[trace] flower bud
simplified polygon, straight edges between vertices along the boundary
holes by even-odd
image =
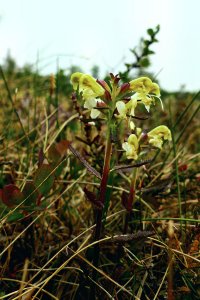
[[[126,93],[130,88],[130,83],[125,83],[121,85],[119,93],[122,94]]]

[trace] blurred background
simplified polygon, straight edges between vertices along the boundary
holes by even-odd
[[[99,1],[89,0],[82,1],[48,0],[41,1],[37,0],[9,0],[5,1],[0,0],[0,34],[1,38],[0,59],[2,65],[5,61],[6,57],[11,56],[20,67],[26,64],[36,65],[40,72],[45,75],[54,72],[59,67],[67,71],[72,65],[79,66],[86,72],[90,72],[92,66],[99,66],[99,72],[102,76],[109,72],[117,73],[123,70],[125,62],[130,62],[132,57],[131,49],[138,45],[141,37],[145,37],[147,28],[154,28],[160,23],[160,31],[157,37],[159,42],[152,46],[155,53],[151,58],[151,65],[148,71],[156,76],[162,88],[172,91],[179,90],[184,87],[188,91],[195,91],[199,90],[200,42],[199,32],[200,26],[200,20],[199,16],[200,6],[200,0],[167,0],[145,0],[141,1],[131,0],[103,0]]]

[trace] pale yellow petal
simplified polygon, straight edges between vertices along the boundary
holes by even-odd
[[[100,111],[97,109],[92,108],[91,111],[90,115],[92,119],[93,119],[97,118],[100,114]]]
[[[148,137],[150,138],[149,143],[156,147],[161,149],[163,144],[163,140],[167,140],[171,141],[172,137],[171,136],[171,132],[168,127],[164,125],[160,125],[152,130],[148,133]]]
[[[133,146],[134,146],[134,147],[137,151],[138,147],[138,139],[136,135],[135,134],[131,134],[128,139],[128,143]]]
[[[128,143],[129,142],[125,142],[122,144],[122,148],[126,151],[126,155],[128,159],[134,159],[136,160],[138,158],[137,151],[134,146]]]
[[[135,109],[137,105],[138,101],[137,103],[138,98],[137,97],[137,93],[135,94],[131,97],[131,99],[126,105],[127,109],[130,111],[130,115],[133,116],[135,116]]]
[[[142,128],[138,128],[140,127],[136,128],[136,133],[138,137],[142,132]]]
[[[159,97],[160,95],[160,89],[158,84],[156,83],[152,83],[151,88],[150,86],[149,94],[155,95]]]
[[[153,138],[149,140],[149,143],[155,147],[160,148],[158,149],[162,149],[163,141],[161,138],[157,137],[155,138]]]
[[[124,102],[123,101],[119,101],[116,103],[116,107],[119,113],[118,117],[121,118],[126,118],[127,110],[127,108]]]
[[[73,89],[76,90],[77,90],[77,88],[80,83],[80,78],[85,74],[78,72],[76,72],[72,74],[71,77],[71,82],[73,86]]]
[[[168,127],[164,125],[161,125],[157,127],[152,130],[148,133],[148,136],[153,138],[159,135],[159,136],[165,138],[163,139],[167,140],[171,141],[172,137],[171,139],[171,132]]]
[[[81,90],[83,91],[82,95],[84,100],[88,100],[96,97],[97,96],[92,89],[88,88]]]
[[[130,121],[129,125],[131,130],[134,130],[136,126],[135,125],[133,121]]]
[[[124,142],[122,145],[122,147],[125,151],[129,151],[130,149],[130,144],[129,146],[128,142]]]
[[[91,109],[95,107],[96,107],[97,103],[97,100],[93,98],[91,99],[87,99],[84,104],[84,108]]]
[[[81,76],[80,81],[80,85],[81,89],[85,89],[92,90],[95,95],[96,93],[96,96],[102,96],[104,93],[104,89],[100,86],[102,85],[99,85],[93,77],[87,74],[83,74],[85,75]]]
[[[152,84],[151,78],[150,80],[148,77],[141,77],[139,78],[138,78],[134,80],[130,81],[130,89],[131,91],[140,92],[144,92],[148,93],[151,88]]]

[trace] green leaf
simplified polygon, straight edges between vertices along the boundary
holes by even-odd
[[[29,182],[27,182],[24,187],[22,193],[23,191],[24,199],[26,199],[23,204],[26,206],[36,205],[37,200],[39,196],[39,195],[38,191],[33,183]]]
[[[14,222],[20,220],[20,219],[24,218],[24,214],[21,213],[17,211],[15,211],[15,212],[8,216],[7,221],[8,222]]]
[[[155,37],[153,40],[154,43],[157,43],[158,41]]]
[[[55,177],[52,171],[53,171],[53,169],[51,165],[44,164],[40,166],[36,172],[34,180],[34,184],[36,188],[37,188],[40,193],[40,194],[45,195],[49,192],[52,187],[54,183],[54,177]]]
[[[153,29],[149,28],[148,30],[147,28],[147,32],[151,37],[155,34],[154,33]]]
[[[151,50],[150,51],[148,48],[147,55],[155,54],[155,52]]]
[[[145,57],[141,59],[140,62],[140,66],[143,67],[148,67],[150,64],[150,62],[148,58],[146,57]]]
[[[156,27],[155,32],[156,35],[158,33],[160,29],[160,27],[159,23]]]
[[[67,161],[65,158],[62,162],[56,163],[52,163],[53,170],[54,168],[55,170],[55,176],[58,177],[60,176],[63,170],[66,166],[67,165]]]

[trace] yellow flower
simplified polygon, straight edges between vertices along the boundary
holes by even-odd
[[[163,140],[167,140],[172,141],[171,132],[167,126],[161,125],[151,130],[148,134],[149,139],[150,137],[149,143],[153,145],[153,146],[161,149],[163,144]]]
[[[131,130],[134,130],[136,127],[133,121],[130,121],[129,125]]]
[[[127,118],[126,113],[127,115],[127,109],[126,104],[122,101],[117,101],[116,105],[117,111],[118,109],[119,115],[117,117],[122,119],[126,119]]]
[[[125,141],[122,145],[122,148],[126,151],[126,155],[128,159],[132,159],[136,160],[138,158],[138,154],[137,154],[139,146],[137,136],[135,134],[131,134],[128,139],[126,143]]]
[[[150,107],[153,102],[154,105],[154,99],[151,97],[143,93],[137,93],[135,94],[138,99],[139,100],[143,103],[145,107],[148,112],[150,111]]]
[[[76,72],[72,74],[71,77],[71,82],[74,90],[77,90],[78,86],[80,83],[80,79],[83,74],[84,73]]]
[[[140,92],[144,93],[148,93],[151,88],[152,84],[152,82],[149,78],[145,77],[142,77],[138,78],[129,82],[130,84],[130,88],[128,88],[132,91],[142,93]]]
[[[142,128],[136,127],[133,121],[130,121],[129,124],[129,126],[131,130],[135,130],[136,135],[138,138],[138,140],[139,142],[141,138]]]
[[[137,99],[134,94],[128,103],[125,104],[123,101],[119,101],[116,103],[116,107],[119,113],[118,118],[126,119],[127,118],[127,114],[131,114],[129,115],[134,116],[135,114],[135,109],[137,105]]]
[[[128,111],[130,111],[130,115],[133,116],[135,116],[135,109],[137,105],[137,96],[136,98],[134,94],[131,98],[131,99],[126,105]]]
[[[135,97],[143,103],[148,112],[149,112],[151,104],[155,102],[154,97],[157,97],[161,101],[159,97],[160,97],[160,90],[158,84],[152,82],[151,79],[150,79],[146,77],[140,77],[140,78],[130,81],[130,90],[135,92]],[[161,104],[162,106],[162,101]]]
[[[149,92],[150,95],[154,95],[158,97],[160,97],[160,89],[157,83],[152,83],[151,87],[149,91]]]
[[[97,109],[94,109],[97,107],[98,99],[91,98],[93,99],[87,99],[84,104],[84,108],[86,108],[90,110],[91,110],[91,111],[90,115],[92,119],[94,119],[98,117],[100,113],[101,112]]]
[[[78,72],[71,74],[71,82],[75,91],[78,87],[79,88],[79,92],[82,92],[82,96],[85,101],[84,104],[84,108],[86,108],[90,110],[90,115],[92,119],[94,119],[98,117],[100,113],[101,112],[97,109],[96,109],[98,101],[99,102],[101,102],[101,100],[95,98],[103,96],[105,92],[103,88],[92,76]]]
[[[96,79],[95,79],[91,76],[87,74],[79,73],[81,72],[76,72],[71,75],[71,82],[73,86],[74,90],[76,90],[79,85],[79,91],[82,92],[83,92],[83,99],[85,100],[94,98],[102,96],[104,93],[105,92],[101,85],[97,83]]]

